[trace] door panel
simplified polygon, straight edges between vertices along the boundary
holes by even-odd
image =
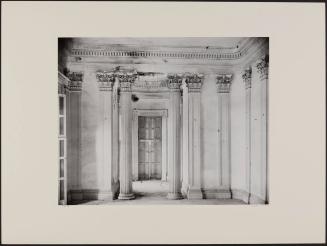
[[[162,117],[148,117],[140,116],[138,120],[139,126],[138,133],[139,139],[139,147],[138,154],[139,158],[138,160],[139,180],[161,179],[162,149],[161,143],[162,135],[161,137],[162,127]]]

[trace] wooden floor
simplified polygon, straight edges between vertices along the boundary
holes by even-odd
[[[160,205],[243,205],[247,205],[243,201],[234,199],[213,199],[191,200],[186,199],[176,200],[169,200],[166,198],[168,190],[168,183],[160,181],[138,181],[133,183],[133,191],[135,195],[135,199],[131,200],[120,200],[116,199],[112,201],[81,201],[72,203],[72,205],[82,204],[85,205],[151,205],[155,204]]]

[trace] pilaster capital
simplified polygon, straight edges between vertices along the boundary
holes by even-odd
[[[252,68],[250,67],[246,69],[243,72],[242,77],[245,84],[245,88],[247,89],[251,88],[252,72]]]
[[[229,93],[230,91],[230,87],[232,79],[232,75],[230,74],[221,74],[217,76],[217,92],[220,93]]]
[[[69,72],[67,75],[70,81],[69,82],[68,88],[69,86],[69,90],[74,91],[80,91],[82,87],[83,77],[84,77],[83,72]]]
[[[183,80],[183,76],[179,74],[168,74],[167,77],[167,84],[169,89],[179,91]]]
[[[202,82],[204,77],[202,74],[186,74],[185,76],[184,74],[185,80],[185,81],[189,89],[189,92],[200,92],[202,86]]]
[[[269,55],[266,55],[259,59],[259,60],[256,65],[258,73],[260,74],[260,78],[261,80],[268,79],[269,62]]]
[[[110,72],[98,72],[97,71],[96,76],[100,91],[111,91],[113,87],[113,85],[115,81],[115,77],[114,73]]]
[[[131,91],[131,87],[132,85],[135,81],[137,77],[137,73],[117,73],[116,75],[118,79],[120,84],[120,88],[121,92],[127,92]]]

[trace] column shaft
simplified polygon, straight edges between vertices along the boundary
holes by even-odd
[[[217,77],[218,99],[218,149],[219,153],[218,166],[219,171],[218,178],[218,198],[220,192],[225,194],[221,197],[228,198],[231,196],[230,188],[231,190],[231,178],[230,155],[230,92],[230,84],[233,76],[224,74]]]
[[[252,72],[251,68],[245,70],[242,76],[243,79],[245,84],[245,107],[246,113],[245,111],[246,116],[245,121],[246,123],[245,128],[246,146],[245,172],[245,179],[246,191],[248,192],[248,196],[247,200],[248,204],[250,200],[251,188],[251,80]]]
[[[168,143],[169,152],[168,150],[169,156],[169,168],[168,172],[169,184],[169,192],[167,198],[170,199],[182,199],[181,190],[181,159],[180,146],[181,148],[180,139],[180,117],[181,119],[180,110],[181,98],[180,89],[181,79],[175,77],[169,82],[170,92],[170,104],[168,116],[169,120],[169,129],[168,127],[169,134],[168,139],[169,145]]]
[[[183,113],[182,126],[182,154],[182,167],[183,172],[182,177],[182,190],[184,194],[187,194],[189,186],[189,127],[189,112],[188,89],[184,79],[182,86],[183,92],[183,110],[182,115]]]
[[[188,191],[188,199],[202,199],[203,197],[201,190],[201,160],[200,153],[201,149],[200,142],[200,120],[201,122],[200,115],[200,91],[194,92],[196,91],[190,91],[189,96],[189,119],[188,126],[190,139],[189,137],[189,158],[190,177],[189,179],[190,183],[190,187]]]
[[[120,191],[118,199],[126,200],[127,199],[132,199],[135,197],[132,191],[132,119],[131,90],[131,85],[135,80],[135,76],[123,74],[124,75],[119,75],[120,87],[120,112],[121,116],[120,119],[120,152],[119,158],[120,176]]]

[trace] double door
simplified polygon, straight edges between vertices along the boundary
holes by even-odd
[[[139,145],[138,154],[138,176],[139,180],[147,180],[156,179],[161,180],[162,174],[162,117],[152,117],[138,116],[138,127],[139,125],[138,134],[138,147]]]

